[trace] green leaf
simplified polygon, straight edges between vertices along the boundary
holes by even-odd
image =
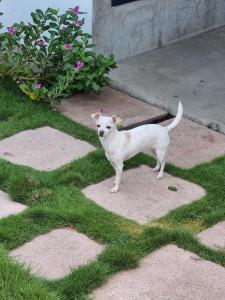
[[[100,93],[101,87],[95,82],[93,82],[92,85],[93,91],[98,94]]]
[[[34,23],[40,25],[41,23],[39,17],[36,13],[32,12],[31,15],[32,19]]]
[[[41,9],[37,9],[35,10],[37,14],[44,16],[44,14],[42,10]]]
[[[54,28],[54,29],[58,29],[58,24],[54,22],[50,22],[49,25],[51,29]]]

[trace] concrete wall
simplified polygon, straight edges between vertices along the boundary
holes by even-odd
[[[111,0],[93,0],[93,25],[92,30],[94,43],[96,44],[96,50],[101,53],[108,54],[114,53],[118,60],[124,58],[155,48],[159,47],[198,33],[221,26],[225,24],[225,0],[141,0],[115,7],[111,7]]]
[[[84,31],[90,33],[92,32],[92,0],[20,0],[22,1],[16,0],[3,0],[0,3],[0,10],[5,14],[0,17],[1,22],[3,23],[4,27],[9,27],[15,22],[23,21],[26,23],[31,21],[30,13],[36,9],[41,9],[45,10],[49,7],[60,9],[62,13],[69,8],[75,7],[76,5],[80,6],[81,11],[86,12],[88,14],[80,16],[85,18]]]

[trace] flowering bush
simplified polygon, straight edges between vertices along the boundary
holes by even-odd
[[[0,23],[0,29],[3,27],[1,21]],[[3,15],[2,11],[1,13],[0,11],[0,16]],[[0,0],[1,3],[2,0]]]
[[[111,69],[116,67],[113,55],[107,57],[102,55],[98,55],[92,50],[93,46],[88,40],[92,37],[88,34],[82,32],[82,26],[85,20],[79,18],[82,14],[78,6],[77,7],[68,10],[64,14],[60,15],[58,10],[49,8],[44,12],[38,9],[31,14],[33,22],[27,25],[22,22],[13,24],[6,32],[0,34],[0,76],[8,76],[13,78],[17,83],[22,91],[34,101],[43,101],[52,104],[58,103],[62,98],[75,92],[84,91],[93,91],[100,94],[101,87],[107,85],[109,81],[107,75]]]

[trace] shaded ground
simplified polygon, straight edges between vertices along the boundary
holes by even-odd
[[[181,99],[184,105],[184,111],[186,116],[191,119],[225,133],[225,118],[224,118],[225,104],[225,27],[220,28],[185,40],[183,40],[168,46],[137,55],[119,62],[119,68],[111,72],[111,77],[112,81],[111,85],[136,97],[163,108],[175,115],[177,108],[178,100]]]

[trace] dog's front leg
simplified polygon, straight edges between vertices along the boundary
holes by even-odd
[[[114,193],[118,192],[120,183],[121,183],[121,180],[123,168],[123,163],[123,162],[116,165],[115,166],[116,175],[115,184],[113,188],[111,190],[112,193]]]

